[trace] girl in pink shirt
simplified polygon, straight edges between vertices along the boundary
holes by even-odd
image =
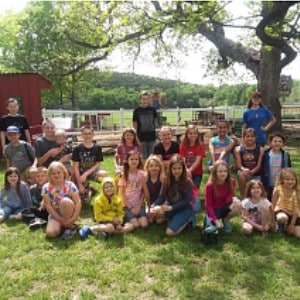
[[[145,200],[147,191],[144,172],[141,170],[143,166],[142,158],[139,152],[133,150],[128,153],[125,161],[124,162],[124,172],[121,178],[118,183],[119,190],[119,194],[123,201],[123,204],[125,208],[125,221],[130,223],[136,228],[140,227],[144,228],[148,227],[148,222],[145,210]]]
[[[235,181],[231,179],[229,168],[225,161],[216,161],[212,169],[211,176],[205,187],[205,205],[206,209],[205,226],[205,232],[210,233],[223,229],[227,233],[231,233],[232,229],[232,225],[229,222],[230,219],[235,216],[241,212],[241,205],[240,200],[234,197],[234,193]]]

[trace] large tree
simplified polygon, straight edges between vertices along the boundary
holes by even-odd
[[[217,67],[228,68],[234,61],[242,64],[256,76],[258,89],[262,92],[265,104],[273,111],[278,121],[276,127],[281,129],[281,106],[279,101],[278,88],[280,75],[284,67],[293,61],[297,54],[295,45],[299,45],[299,6],[298,2],[279,1],[259,2],[249,16],[240,16],[244,21],[241,25],[237,24],[226,10],[227,2],[205,1],[207,2],[191,1],[153,1],[145,3],[128,2],[115,4],[109,13],[111,14],[109,30],[108,30],[110,38],[115,39],[114,47],[121,42],[129,41],[131,46],[130,51],[134,51],[138,54],[145,41],[155,39],[156,47],[171,55],[173,46],[188,49],[187,45],[182,45],[188,36],[200,41],[204,37],[212,42],[218,51]],[[75,30],[69,30],[68,35],[74,43],[88,47],[98,48],[93,39],[89,42],[87,32],[78,37]],[[245,32],[243,41],[230,39],[225,35],[228,27],[236,28]],[[245,36],[250,35],[252,30],[252,41],[256,41],[259,53],[254,53],[249,50],[249,40]],[[198,49],[190,49],[190,51],[201,51],[201,45]],[[174,46],[168,45],[171,39]],[[94,21],[94,26],[98,27]]]
[[[17,23],[21,28],[17,37],[17,49],[10,48],[10,53],[14,53],[13,59],[18,57],[20,62],[23,58],[28,71],[33,65],[38,71],[43,67],[48,68],[50,76],[69,77],[76,79],[81,71],[85,70],[90,65],[106,59],[118,45],[125,45],[130,52],[137,56],[147,42],[152,41],[156,46],[155,53],[165,53],[164,60],[173,58],[174,49],[183,48],[187,51],[203,51],[203,37],[210,41],[218,51],[216,62],[217,67],[228,68],[235,62],[243,65],[255,75],[258,87],[263,93],[264,103],[273,110],[278,121],[277,128],[281,126],[281,111],[277,88],[282,69],[296,57],[296,48],[299,44],[299,2],[278,1],[256,2],[249,16],[239,16],[244,22],[240,24],[227,12],[228,1],[147,1],[143,2],[135,1],[70,1],[72,2],[33,3],[30,10],[35,13],[39,13],[39,9],[43,8],[43,12],[38,19],[33,13],[26,18],[26,22]],[[236,28],[244,31],[243,39],[230,39],[227,35],[227,28]],[[256,43],[260,55],[254,55],[249,49],[248,35],[252,39],[252,43]],[[197,47],[192,48],[184,42],[192,40],[196,43]],[[49,63],[55,64],[49,69]],[[55,43],[51,44],[54,38]]]

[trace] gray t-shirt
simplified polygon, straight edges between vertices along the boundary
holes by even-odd
[[[22,172],[32,165],[34,157],[35,157],[35,149],[29,144],[21,140],[18,146],[15,146],[10,143],[4,147],[4,156],[5,158],[10,160],[11,161],[11,165],[18,168],[20,172]],[[27,146],[27,151],[26,149]]]
[[[41,157],[51,149],[59,147],[59,145],[55,142],[57,141],[51,141],[47,139],[44,137],[40,137],[35,141],[35,145],[36,157],[39,158]],[[53,160],[54,162],[56,159],[55,157],[51,157],[42,165],[47,168]]]

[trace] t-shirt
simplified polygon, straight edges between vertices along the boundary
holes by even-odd
[[[269,186],[274,186],[278,176],[282,168],[281,167],[282,163],[281,158],[281,153],[271,153],[270,151],[269,157],[270,163],[269,161],[270,171],[270,182]]]
[[[242,200],[242,206],[245,210],[250,211],[255,211],[259,212],[262,210],[260,209],[271,207],[272,204],[271,203],[268,199],[265,198],[261,199],[260,200],[258,203],[254,203],[250,198],[244,198],[246,199]]]
[[[19,145],[17,146],[12,145],[11,143],[7,144],[4,148],[4,156],[5,158],[10,160],[11,161],[11,165],[18,168],[21,173],[26,170],[29,166],[31,166],[33,162],[32,160],[35,156],[35,149],[29,144],[24,141],[20,141]],[[27,151],[26,149],[27,146]]]
[[[138,170],[137,173],[129,173],[128,176],[128,180],[126,180],[123,176],[119,181],[118,186],[121,186],[125,188],[125,192],[124,194],[126,199],[128,203],[132,208],[136,208],[139,206],[143,192],[143,188],[142,185],[144,178],[144,173],[142,170]]]
[[[230,143],[230,139],[227,135],[224,141],[220,141],[219,138],[219,136],[216,136],[212,138],[214,151],[214,157],[216,162],[219,158],[221,154]],[[230,152],[227,152],[224,159],[225,159],[225,161],[229,166],[230,160]],[[213,164],[212,163],[211,158],[208,163],[209,166]]]
[[[241,162],[243,166],[244,167],[250,170],[254,169],[257,166],[258,160],[260,153],[260,146],[257,145],[254,149],[252,149],[246,148],[243,144],[242,146],[241,144],[240,149]]]
[[[62,157],[68,154],[70,154],[74,151],[73,150],[71,145],[66,143],[64,146],[64,147],[60,153],[55,157],[55,160],[59,161]]]
[[[42,186],[40,186],[36,184],[30,186],[30,191],[32,202],[33,209],[34,208],[39,208],[41,204],[42,200]]]
[[[72,199],[72,196],[77,193],[78,193],[78,189],[76,185],[72,182],[66,180],[62,189],[58,190],[48,182],[49,183],[44,184],[42,188],[42,196],[47,195],[49,198],[51,202],[52,207],[56,210],[59,210],[59,205],[62,198],[68,198]]]
[[[261,129],[265,124],[266,121],[268,121],[272,120],[273,116],[273,114],[265,107],[260,107],[257,109],[246,109],[246,110],[243,115],[242,123],[246,124],[246,128],[254,128],[256,133],[256,143],[260,145],[265,143],[266,141],[266,132]]]
[[[75,162],[79,162],[79,170],[80,174],[82,174],[91,168],[98,162],[99,162],[103,161],[102,150],[101,146],[96,144],[95,144],[90,148],[85,147],[82,143],[74,148],[72,155],[72,160]]]
[[[49,140],[45,137],[40,137],[36,139],[34,147],[35,147],[36,157],[39,158],[43,156],[45,154],[50,150],[54,148],[59,148],[59,145],[55,142],[57,141],[51,141]],[[49,157],[43,164],[44,168],[45,166],[47,169],[51,162],[55,161],[57,159],[54,157]]]
[[[153,107],[149,107],[149,106],[144,108],[139,106],[133,112],[133,122],[137,122],[137,135],[140,141],[142,142],[146,142],[155,141],[156,137],[156,125],[157,113],[155,108]]]
[[[159,155],[161,155],[163,161],[168,160],[170,160],[173,155],[177,153],[179,153],[179,144],[175,141],[171,141],[171,144],[169,148],[167,149],[166,150],[161,142],[155,145],[154,150],[154,154]]]
[[[5,115],[1,117],[0,122],[0,131],[6,132],[8,126],[15,126],[19,128],[21,134],[20,139],[26,141],[25,130],[30,128],[27,120],[25,116],[20,114],[18,114],[14,116],[9,115]],[[9,141],[6,137],[6,144],[10,143],[9,142]]]
[[[118,145],[117,147],[115,156],[118,157],[119,157],[120,163],[121,167],[122,166],[126,157],[126,156],[129,152],[134,150],[139,152],[142,156],[142,147],[141,145],[137,145],[127,146],[120,144],[122,145]]]
[[[29,189],[26,183],[21,181],[20,186],[20,196],[18,193],[15,187],[12,187],[7,190],[3,189],[0,194],[0,207],[2,208],[8,205],[12,208],[16,209],[17,211],[21,211],[24,209],[30,209],[32,205]]]
[[[200,162],[199,163],[193,171],[192,174],[195,175],[199,175],[203,173],[202,158],[203,157],[205,156],[205,146],[203,142],[202,142],[198,144],[200,145],[195,145],[191,146],[187,149],[184,143],[181,143],[180,146],[180,154],[184,159],[185,157],[186,166],[189,168],[193,165],[196,160],[196,158],[200,156],[201,158]]]

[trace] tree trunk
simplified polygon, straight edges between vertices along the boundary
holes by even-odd
[[[281,105],[279,99],[278,88],[281,70],[281,64],[280,60],[281,56],[281,51],[273,47],[270,50],[270,47],[263,47],[259,68],[258,81],[258,90],[262,93],[263,99],[263,103],[269,110],[273,112],[276,119],[277,120],[275,124],[272,128],[272,131],[282,129],[281,118]],[[265,49],[268,48],[268,50]]]

